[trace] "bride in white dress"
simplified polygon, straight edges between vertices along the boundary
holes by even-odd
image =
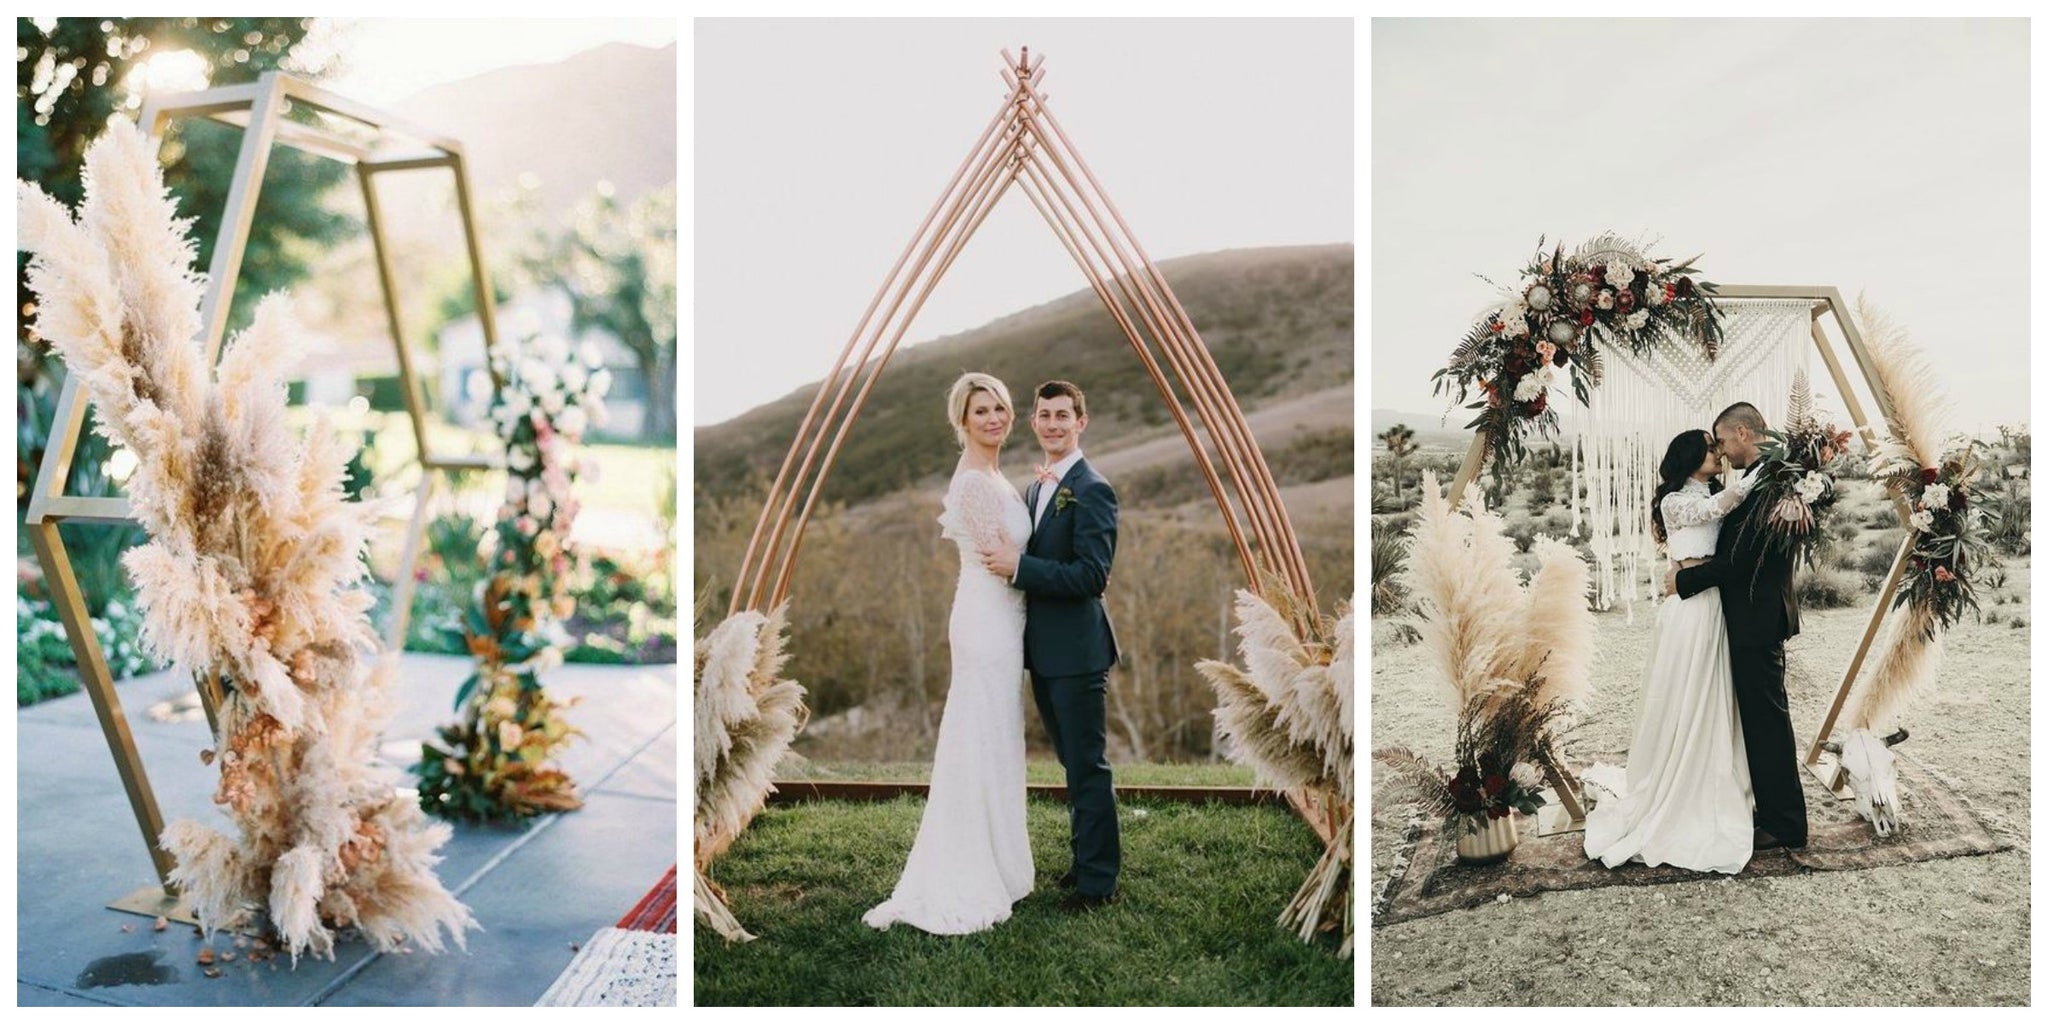
[[[1642,701],[1625,770],[1598,764],[1584,774],[1598,799],[1585,821],[1585,853],[1612,868],[1631,861],[1672,865],[1698,871],[1739,872],[1753,853],[1752,796],[1740,721],[1730,673],[1728,638],[1718,589],[1706,589],[1688,600],[1669,595],[1659,603],[1643,683]],[[1652,505],[1653,530],[1671,560],[1687,566],[1713,556],[1725,517],[1745,499],[1755,480],[1751,473],[1715,494],[1708,483],[1721,464],[1710,433],[1692,430],[1673,439],[1659,468],[1661,481]]]
[[[944,500],[941,535],[958,545],[961,567],[949,624],[951,679],[938,735],[926,808],[906,864],[890,898],[863,915],[866,925],[884,929],[898,921],[934,934],[957,935],[988,929],[1010,917],[1012,904],[1032,892],[1034,867],[1026,825],[1023,635],[1025,620],[1025,595],[985,569],[976,548],[1022,547],[1030,532],[1029,516],[1017,489],[999,473],[998,458],[1014,417],[1008,389],[990,374],[967,373],[948,390],[948,414],[964,450]]]

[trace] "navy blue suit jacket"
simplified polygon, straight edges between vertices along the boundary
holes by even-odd
[[[1114,490],[1083,457],[1065,474],[1021,554],[1012,585],[1026,593],[1025,666],[1042,677],[1082,676],[1105,672],[1118,661],[1118,650],[1103,599],[1116,547],[1118,508]],[[1035,510],[1042,484],[1034,484],[1027,496],[1027,511]],[[1066,490],[1071,497],[1062,502],[1057,490]]]

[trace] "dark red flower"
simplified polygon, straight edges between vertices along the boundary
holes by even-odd
[[[1604,283],[1607,267],[1603,264],[1597,264],[1589,268],[1588,273],[1595,279]]]
[[[1664,284],[1665,301],[1669,302],[1677,297],[1677,288],[1675,284],[1669,283]]]
[[[1492,806],[1487,809],[1487,814],[1490,819],[1498,819],[1506,816],[1509,812],[1509,808],[1502,806]]]
[[[1588,309],[1581,312],[1579,318],[1579,322],[1581,326],[1591,326],[1595,321],[1595,315],[1592,309]]]
[[[1632,313],[1638,303],[1632,290],[1623,290],[1617,293],[1615,300],[1615,308],[1618,313],[1625,314]]]
[[[1938,469],[1931,467],[1925,467],[1921,473],[1921,479],[1923,484],[1933,484],[1938,482],[1940,474]]]
[[[1525,404],[1526,415],[1533,416],[1541,415],[1547,407],[1547,393],[1539,395],[1533,400]]]
[[[1505,788],[1508,781],[1506,777],[1498,774],[1490,774],[1484,780],[1485,791],[1488,797],[1497,797]]]
[[[1491,330],[1495,332],[1500,332],[1504,330],[1504,323],[1497,319],[1489,324]]]
[[[1677,283],[1677,293],[1682,296],[1691,297],[1694,293],[1694,287],[1690,278],[1684,277],[1680,277]]]
[[[1967,500],[1962,486],[1958,486],[1950,490],[1948,506],[1951,511],[1960,512],[1965,508]]]

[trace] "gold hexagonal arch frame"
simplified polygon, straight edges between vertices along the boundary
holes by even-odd
[[[395,273],[374,180],[380,173],[445,169],[451,173],[488,365],[498,339],[493,298],[480,243],[463,149],[459,142],[283,73],[267,72],[253,82],[148,98],[139,122],[158,147],[174,118],[205,118],[244,130],[209,268],[200,335],[210,365],[218,357],[265,170],[273,147],[282,145],[352,165],[360,188],[388,327],[398,359],[401,388],[418,447],[423,479],[406,534],[385,639],[390,650],[402,649],[428,508],[442,474],[489,467],[488,457],[435,453],[430,445],[426,404],[399,313]],[[34,482],[24,522],[92,703],[159,879],[159,886],[147,887],[112,904],[117,909],[183,917],[168,876],[174,859],[160,844],[163,820],[86,610],[83,595],[58,527],[62,522],[133,524],[126,498],[78,496],[64,493],[87,409],[77,378],[68,375],[56,406],[49,442]],[[196,684],[210,725],[215,721],[217,682],[201,678]],[[313,112],[311,121],[285,120],[284,115],[297,107]]]
[[[1839,289],[1829,286],[1721,285],[1713,293],[1718,300],[1777,299],[1807,300],[1811,305],[1810,332],[1814,345],[1836,386],[1866,452],[1872,451],[1878,436],[1823,323],[1832,320],[1881,418],[1890,421],[1893,405]],[[1849,797],[1845,773],[1834,755],[1823,751],[1893,599],[1916,538],[1907,520],[1909,509],[1894,499],[1907,534],[1873,603],[1867,625],[1843,674],[1834,697],[1805,754],[1802,764],[1841,800]],[[1539,829],[1544,834],[1582,829],[1584,813],[1577,779],[1565,765],[1555,763],[1546,769],[1558,798],[1554,813],[1543,814]],[[1448,492],[1448,502],[1455,507],[1490,455],[1484,435],[1476,436]]]

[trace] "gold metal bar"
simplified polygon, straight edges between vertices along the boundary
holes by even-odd
[[[1878,595],[1868,622],[1828,711],[1815,735],[1805,758],[1806,765],[1815,765],[1820,755],[1822,745],[1830,735],[1883,620],[1888,611],[1918,536],[1917,532],[1909,528],[1884,584]]]
[[[91,623],[78,583],[56,523],[47,521],[26,525],[55,608],[64,627],[78,666],[80,679],[89,696],[138,825],[143,834],[159,881],[167,893],[172,891],[168,876],[176,861],[161,845],[163,820]]]
[[[356,175],[362,194],[367,230],[372,247],[377,278],[384,301],[387,325],[397,354],[399,374],[406,399],[407,414],[414,430],[419,456],[424,467],[431,458],[421,396],[410,349],[404,337],[399,301],[396,291],[395,274],[390,251],[385,239],[380,205],[371,175],[358,166]]]
[[[1008,102],[992,117],[909,240],[878,289],[811,402],[771,487],[748,543],[735,579],[728,615],[737,613],[742,607],[753,607],[754,590],[747,585],[760,542],[769,534],[770,521],[787,514],[787,501],[783,499],[785,484],[793,490],[806,471],[817,448],[813,443],[795,480],[789,477],[804,439],[814,437],[813,429],[828,389],[837,388],[831,413],[826,414],[829,423],[845,393],[840,378],[849,358],[868,330],[871,319],[914,252],[971,167],[985,159],[983,151],[1011,111]]]
[[[372,150],[362,144],[344,137],[323,131],[311,125],[279,119],[275,142],[312,154],[346,163],[356,163],[369,159]],[[220,112],[209,115],[207,120],[245,130],[252,117],[252,111],[244,109]]]
[[[278,72],[266,72],[260,77],[248,128],[243,137],[215,244],[202,311],[202,336],[207,365],[210,369],[217,360],[256,205],[275,135],[283,99]]]
[[[86,401],[79,378],[67,372],[53,415],[42,459],[30,493],[30,504],[24,519],[24,526],[44,522],[49,504],[62,497],[84,422]]]
[[[256,81],[183,92],[151,95],[144,104],[139,124],[150,136],[160,136],[171,118],[210,116],[219,112],[250,109],[266,88],[260,78]]]
[[[452,157],[444,154],[413,157],[387,158],[375,158],[364,161],[359,165],[368,173],[377,173],[423,169],[436,169],[451,166]]]
[[[131,524],[135,522],[128,499],[124,497],[97,497],[64,495],[48,499],[44,504],[41,517],[50,521],[87,522],[112,525]]]
[[[386,650],[393,653],[403,653],[416,579],[415,575],[423,542],[430,508],[439,478],[437,473],[427,471],[422,474],[417,501],[405,535],[400,564],[393,582],[390,615],[386,630]]]
[[[458,140],[421,127],[386,111],[377,109],[329,91],[306,80],[287,76],[280,76],[284,92],[294,101],[323,112],[339,116],[377,130],[398,132],[452,155],[461,155],[462,147]]]
[[[484,363],[493,385],[494,393],[503,389],[504,383],[492,360],[499,347],[499,335],[495,309],[495,299],[487,264],[484,258],[465,159],[457,147],[448,154],[447,165],[452,172],[456,199],[463,231],[465,249],[472,273],[473,298],[484,340]],[[369,177],[366,171],[364,177],[365,188],[369,188]],[[424,437],[421,446],[425,450]]]

